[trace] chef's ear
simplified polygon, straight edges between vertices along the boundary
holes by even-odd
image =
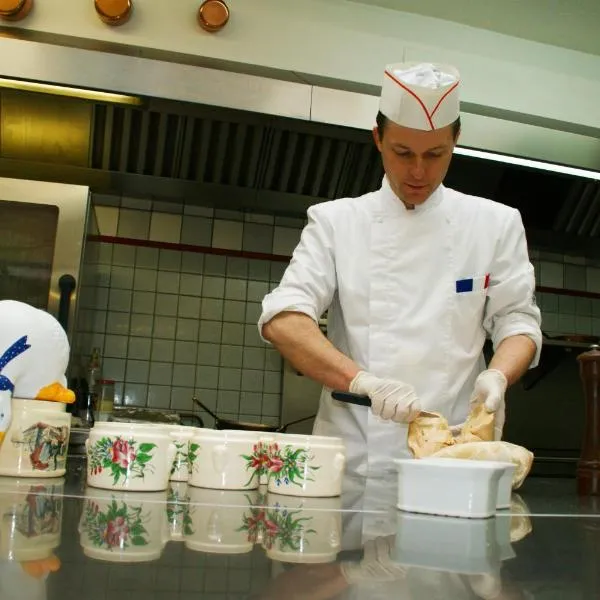
[[[379,152],[381,152],[381,141],[379,127],[375,126],[372,131],[373,138],[376,146]]]
[[[452,124],[452,133],[454,141],[454,144],[457,144],[461,133],[461,122],[460,115]]]

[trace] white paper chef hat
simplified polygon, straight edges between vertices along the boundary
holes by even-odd
[[[386,65],[379,109],[389,120],[406,127],[423,130],[432,130],[444,127],[454,122],[459,116],[459,95],[460,73],[451,65],[411,62]]]

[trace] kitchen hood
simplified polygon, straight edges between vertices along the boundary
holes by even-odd
[[[370,131],[377,109],[377,90],[358,90],[337,82],[299,82],[300,76],[284,79],[224,70],[0,38],[0,52],[6,44],[24,44],[6,76],[36,79],[63,85],[93,85],[98,89],[143,97],[142,106],[122,105],[43,95],[24,91],[0,89],[0,175],[89,185],[93,191],[295,216],[304,215],[309,205],[334,198],[359,195],[378,188],[384,173]],[[600,256],[600,182],[587,177],[559,173],[458,154],[454,158],[445,184],[464,192],[484,196],[520,209],[532,245],[560,252]],[[600,171],[600,141],[592,132],[568,131],[555,123],[531,123],[522,115],[494,115],[480,107],[466,106],[460,143],[466,147]],[[89,69],[75,73],[65,68],[74,53],[85,53]],[[43,73],[36,60],[42,48],[63,64],[45,58]],[[127,79],[119,75],[126,66]]]

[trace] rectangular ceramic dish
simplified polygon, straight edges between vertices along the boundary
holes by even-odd
[[[489,518],[495,514],[498,498],[500,478],[511,465],[506,463],[487,461],[474,461],[459,459],[409,458],[395,460],[398,470],[398,490],[397,507],[401,510],[418,513],[469,518]]]

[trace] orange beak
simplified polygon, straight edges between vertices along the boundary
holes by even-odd
[[[3,440],[5,436],[5,433],[4,432],[0,432],[0,447],[2,444]]]

